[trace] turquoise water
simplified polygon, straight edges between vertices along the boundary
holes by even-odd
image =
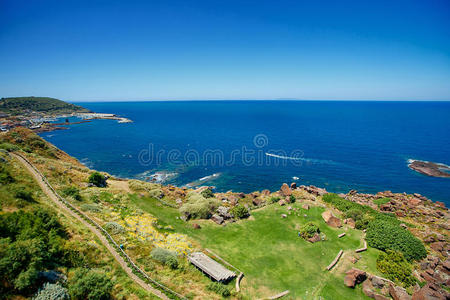
[[[167,176],[157,177],[175,185],[214,185],[218,191],[233,190],[247,192],[264,189],[277,190],[283,182],[320,186],[334,192],[347,192],[351,189],[371,193],[384,190],[391,190],[395,192],[420,193],[436,201],[444,201],[449,204],[450,178],[433,178],[418,174],[407,167],[408,159],[433,161],[450,165],[450,102],[345,102],[325,101],[321,102],[305,101],[182,101],[176,102],[109,102],[80,104],[96,112],[113,113],[132,119],[133,123],[119,123],[109,120],[96,120],[92,122],[70,126],[69,130],[49,132],[41,134],[45,139],[77,158],[90,167],[123,177],[147,179],[153,174],[161,172]]]

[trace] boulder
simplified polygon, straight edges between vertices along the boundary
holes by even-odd
[[[329,226],[337,228],[342,226],[342,224],[341,220],[333,215],[331,211],[326,211],[322,213],[322,217],[324,220]]]
[[[376,276],[372,276],[371,279],[372,285],[377,288],[380,289],[382,289],[385,285],[385,280],[384,280],[381,278]]]
[[[283,183],[283,184],[280,189],[281,195],[287,197],[285,196],[290,196],[292,193],[292,191],[286,183]]]
[[[303,209],[308,210],[309,210],[310,206],[307,204],[303,204],[302,207]]]
[[[379,294],[375,294],[374,297],[375,300],[388,300],[390,299],[384,296]]]
[[[279,200],[278,203],[280,206],[284,206],[286,204],[285,200]]]
[[[270,191],[266,189],[264,190],[260,193],[264,196],[269,196],[270,195]]]
[[[315,233],[313,237],[309,238],[308,241],[312,243],[319,242],[321,239],[319,234],[317,233]]]
[[[389,293],[394,300],[411,300],[411,296],[408,294],[404,288],[397,286],[392,285],[394,284],[390,284],[389,287]]]
[[[217,210],[217,214],[222,217],[224,218],[222,219],[230,219],[232,217],[230,213],[229,214],[229,209],[228,207],[220,206],[219,206]]]
[[[213,214],[211,218],[211,220],[220,225],[224,222],[224,218],[220,216],[217,214]]]
[[[344,220],[344,224],[347,224],[350,228],[355,229],[355,222],[352,218],[348,218]]]
[[[448,259],[442,264],[445,269],[449,271],[450,271],[450,259]]]
[[[252,200],[252,204],[256,206],[259,206],[262,202],[263,201],[259,198],[255,198]]]
[[[192,227],[195,229],[201,229],[201,227],[198,223],[194,223],[193,225],[192,223]]]
[[[373,289],[373,287],[370,281],[369,280],[365,280],[362,285],[362,290],[364,294],[370,298],[374,298],[375,293]]]
[[[288,216],[286,214],[282,214],[281,216],[282,218],[286,218]]]
[[[293,183],[291,183],[290,187],[293,191],[294,190],[297,188],[297,185],[294,181]]]
[[[446,295],[447,293],[436,285],[432,283],[427,283],[427,284],[413,294],[412,299],[413,300],[446,300]]]
[[[353,268],[346,272],[346,275],[344,279],[344,284],[348,287],[353,288],[358,284],[364,281],[367,277],[366,272],[363,271],[355,268]]]

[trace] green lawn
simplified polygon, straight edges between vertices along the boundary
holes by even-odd
[[[194,230],[190,224],[177,219],[179,215],[177,210],[162,205],[156,200],[132,197],[132,201],[139,207],[157,217],[160,221],[172,225],[176,230],[187,234],[196,240],[204,247],[212,250],[230,263],[244,272],[245,276],[242,287],[245,294],[252,299],[259,297],[271,295],[287,290],[291,291],[288,298],[303,299],[313,299],[321,296],[325,299],[365,299],[359,287],[355,290],[347,288],[343,285],[343,273],[325,271],[326,266],[334,259],[340,249],[346,250],[360,248],[361,232],[356,230],[348,230],[345,237],[340,239],[336,236],[345,230],[328,227],[321,218],[321,214],[325,209],[318,207],[313,207],[309,210],[302,209],[300,204],[292,204],[300,210],[289,215],[285,218],[281,218],[281,214],[288,214],[286,206],[271,205],[257,211],[253,211],[251,219],[241,221],[223,226],[217,225],[210,221],[201,221],[201,230]],[[327,236],[327,241],[312,244],[297,236],[298,226],[313,220]],[[367,263],[364,256],[358,264],[373,266],[373,255],[369,253]]]

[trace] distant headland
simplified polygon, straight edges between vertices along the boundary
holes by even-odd
[[[120,123],[128,123],[132,122],[131,120],[114,114],[101,113],[97,113],[83,107],[57,99],[48,97],[37,97],[32,96],[28,97],[12,97],[0,99],[0,130],[4,132],[16,127],[26,127],[35,131],[40,132],[67,129],[67,125],[82,123],[95,119],[103,119],[116,120]],[[82,121],[69,122],[69,117],[76,117]],[[56,123],[57,119],[65,118],[65,122]]]

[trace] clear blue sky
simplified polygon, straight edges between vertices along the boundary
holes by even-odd
[[[103,1],[87,0],[67,1],[0,0],[0,96],[49,96],[71,101],[90,100],[215,99],[276,99],[280,98],[319,99],[439,100],[450,100],[450,0],[333,1],[262,1],[169,1]]]

